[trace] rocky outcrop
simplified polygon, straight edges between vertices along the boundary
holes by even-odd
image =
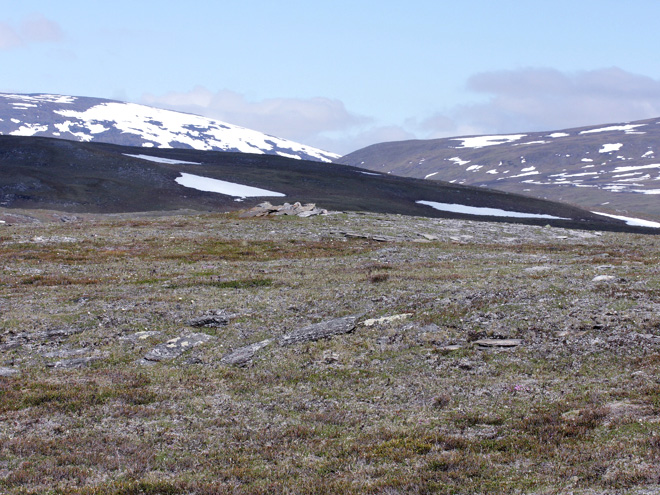
[[[269,202],[266,201],[238,215],[242,218],[288,215],[302,217],[309,217],[319,215],[328,215],[328,210],[317,208],[314,203],[310,203],[303,205],[297,201],[295,204],[285,203],[282,205],[273,205]]]
[[[198,345],[205,343],[215,338],[207,334],[201,333],[193,333],[174,338],[164,343],[159,344],[145,355],[142,361],[147,363],[152,362],[157,362],[175,359],[187,351]]]
[[[272,339],[269,339],[239,348],[221,358],[221,363],[231,365],[240,366],[244,366],[250,363],[256,352],[266,347],[272,343]]]
[[[338,318],[322,322],[305,327],[283,336],[279,341],[280,345],[285,346],[328,338],[337,335],[349,333],[355,329],[357,317],[353,316]]]
[[[211,311],[199,317],[194,318],[189,321],[188,324],[193,327],[198,327],[217,328],[228,325],[232,316],[235,316],[229,314],[224,310],[214,310],[216,311]]]

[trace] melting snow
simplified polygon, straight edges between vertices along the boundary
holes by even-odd
[[[521,218],[533,218],[556,219],[565,219],[565,218],[542,214],[537,214],[514,212],[495,208],[467,206],[456,204],[451,204],[420,200],[415,203],[426,205],[438,210],[443,211],[466,214],[472,215]]]
[[[126,156],[141,159],[158,163],[169,164],[184,164],[201,165],[201,163],[197,162],[186,161],[173,159],[164,158],[147,155],[137,154],[139,155],[129,154],[123,154]]]
[[[598,212],[592,212],[599,215],[600,215],[609,217],[625,221],[627,225],[634,226],[650,227],[655,228],[660,228],[660,223],[646,220],[616,215],[609,214]]]
[[[44,132],[48,130],[48,125],[30,124],[26,124],[18,129],[9,133],[10,135],[19,136],[32,136],[39,132]]]
[[[652,189],[648,190],[635,190],[632,192],[640,193],[648,195],[659,195],[660,193],[660,189]]]
[[[459,157],[453,157],[448,159],[448,160],[453,162],[457,165],[465,165],[469,163],[471,161],[469,160],[465,161],[463,160]]]
[[[528,171],[530,172],[526,172],[519,174],[511,176],[509,177],[512,178],[516,178],[534,175],[538,175],[541,173],[537,171]]]
[[[473,165],[471,166],[466,168],[466,171],[476,171],[482,168],[484,166],[478,165]]]
[[[642,158],[649,157],[653,156],[654,155],[654,151],[650,150],[651,151],[648,151],[642,155]]]
[[[631,134],[635,128],[644,126],[647,124],[627,124],[625,125],[617,125],[600,128],[588,130],[580,132],[580,135],[587,134],[603,132],[614,131],[625,131],[626,134]]]
[[[648,165],[638,166],[616,167],[613,171],[612,169],[612,173],[620,173],[633,171],[638,170],[657,168],[660,168],[660,164],[652,164]]]
[[[496,145],[509,143],[520,139],[527,136],[526,134],[519,134],[515,135],[503,135],[481,136],[462,138],[453,138],[454,141],[463,141],[459,147],[466,148],[479,148]]]
[[[553,138],[569,137],[570,135],[571,134],[561,132],[558,132],[550,134],[547,136]]]
[[[424,177],[425,179],[429,179],[428,178],[438,174],[440,172],[434,172],[429,174]]]
[[[47,94],[33,95],[11,94],[0,94],[0,97],[3,97],[7,99],[21,100],[24,102],[30,102],[35,103],[44,102],[62,104],[70,104],[74,102],[77,98],[71,96],[53,95]]]
[[[187,114],[130,103],[106,102],[92,107],[84,111],[64,110],[54,110],[55,114],[79,121],[74,124],[92,132],[101,132],[101,123],[106,123],[124,133],[137,135],[161,148],[172,148],[174,144],[186,145],[194,149],[203,150],[219,149],[262,154],[267,151],[279,152],[285,150],[294,154],[298,152],[328,162],[340,156],[290,141],[267,135],[260,132],[191,114]],[[200,130],[204,131],[204,136],[200,136]],[[63,133],[69,130],[58,129]]]
[[[200,176],[181,172],[181,177],[174,180],[179,184],[185,187],[207,192],[212,192],[240,198],[253,197],[284,197],[284,194],[263,189]]]
[[[617,151],[619,151],[623,145],[622,143],[612,143],[608,144],[603,144],[601,150],[600,148],[599,153],[607,153]]]

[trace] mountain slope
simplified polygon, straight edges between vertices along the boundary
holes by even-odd
[[[252,130],[199,116],[135,104],[96,98],[41,94],[0,94],[0,134],[6,135],[51,137],[86,142],[101,142],[132,146],[167,148],[181,148],[218,151],[230,151],[263,154],[273,154],[302,159],[329,162],[339,156],[334,154],[287,140],[274,137]]]
[[[487,189],[379,174],[344,165],[329,164],[319,167],[317,163],[278,156],[176,149],[151,150],[100,143],[84,143],[54,139],[33,137],[0,136],[0,208],[35,208],[74,212],[118,212],[174,210],[183,208],[208,211],[230,211],[250,207],[274,196],[277,202],[313,202],[326,209],[380,212],[441,218],[463,218],[542,225],[549,224],[573,228],[659,233],[657,229],[635,228],[622,221],[594,214],[568,205]],[[462,205],[463,209],[452,211],[445,206]],[[248,186],[257,190],[239,191],[237,186]]]
[[[475,136],[430,140],[392,142],[373,145],[342,157],[336,162],[392,174],[481,186],[573,203],[583,207],[660,217],[660,122],[660,118],[636,122],[586,127],[555,132],[541,132],[495,136]]]

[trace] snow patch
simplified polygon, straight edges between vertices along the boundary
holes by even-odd
[[[254,187],[229,182],[211,178],[180,172],[182,176],[174,180],[179,184],[185,187],[207,192],[212,192],[240,198],[253,197],[284,197],[285,194]]]
[[[442,203],[430,201],[424,201],[420,200],[415,203],[426,205],[438,210],[456,213],[485,216],[507,217],[524,218],[562,219],[566,220],[566,218],[543,214],[536,214],[508,211],[496,208],[482,207],[477,207],[454,204]]]
[[[450,161],[451,161],[457,165],[465,165],[471,162],[469,161],[471,160],[464,161],[466,160],[463,160],[459,157],[453,157],[448,159]]]
[[[627,225],[634,226],[650,227],[655,228],[660,228],[660,223],[646,220],[629,217],[609,214],[598,212],[591,212],[596,214],[620,220],[625,221]]]
[[[617,167],[611,171],[613,172],[611,173],[621,173],[639,170],[647,169],[660,168],[660,164],[649,164],[651,165],[635,166],[631,166]]]
[[[562,132],[558,132],[550,134],[547,137],[555,138],[568,137],[570,136],[570,134]]]
[[[481,148],[483,147],[504,144],[519,140],[528,135],[525,134],[519,134],[515,135],[500,135],[480,136],[461,138],[453,138],[452,141],[462,141],[460,148]]]
[[[138,155],[130,154],[125,153],[124,155],[129,157],[141,159],[158,163],[169,164],[184,164],[201,165],[201,163],[197,162],[186,161],[173,159],[164,158],[147,155],[137,154]]]
[[[433,172],[435,173],[431,173],[425,176],[424,178],[427,179],[433,176],[438,174],[440,172]]]
[[[601,150],[600,148],[599,153],[608,153],[616,151],[619,151],[623,145],[622,143],[611,143],[607,144],[603,144]]]
[[[623,131],[627,134],[633,133],[631,132],[638,127],[645,126],[647,124],[628,124],[624,125],[619,125],[609,126],[601,128],[593,129],[580,132],[580,135],[595,133],[614,131]]]
[[[19,136],[32,136],[39,132],[46,132],[48,129],[48,125],[30,124],[26,124],[18,129],[9,133],[10,135]]]

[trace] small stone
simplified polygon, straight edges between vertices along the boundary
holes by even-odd
[[[521,345],[522,341],[521,339],[482,339],[472,342],[477,346],[485,348],[508,348],[515,347]]]
[[[616,280],[616,276],[606,275],[601,275],[594,277],[591,282],[610,282]]]

